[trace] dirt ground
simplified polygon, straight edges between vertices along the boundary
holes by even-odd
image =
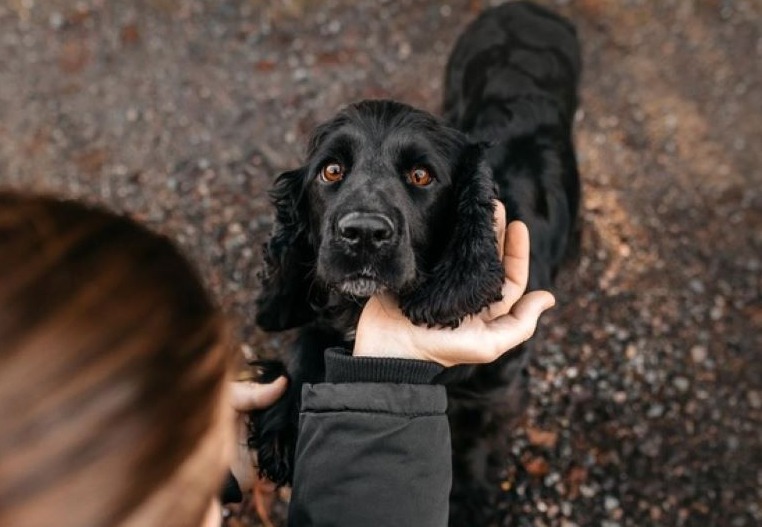
[[[585,70],[576,136],[585,191],[583,217],[585,234],[581,262],[559,278],[559,306],[544,320],[532,373],[532,401],[523,426],[506,439],[512,450],[498,485],[508,526],[753,526],[762,524],[762,281],[762,4],[757,0],[559,0],[541,2],[567,15],[577,25],[584,48]],[[266,190],[276,173],[299,163],[308,131],[346,103],[363,98],[391,97],[436,112],[440,105],[443,67],[456,36],[486,3],[475,0],[429,1],[369,1],[143,0],[132,2],[41,0],[0,1],[0,184],[78,197],[126,211],[176,239],[198,263],[211,287],[238,322],[246,351],[272,356],[289,337],[261,335],[252,326],[261,250],[271,222]]]

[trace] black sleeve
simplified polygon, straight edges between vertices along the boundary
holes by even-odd
[[[403,384],[431,384],[439,373],[443,371],[444,367],[432,362],[420,360],[368,357],[355,357],[345,350],[340,348],[332,348],[325,351],[326,383],[346,383],[365,382]]]
[[[289,519],[290,526],[404,526],[439,527],[447,525],[450,487],[452,478],[450,432],[446,414],[446,394],[443,386],[428,384],[442,368],[435,364],[398,359],[356,359],[330,349],[326,354],[326,376],[335,382],[304,386]],[[384,379],[380,382],[368,382],[369,379]],[[403,378],[407,382],[393,382]]]

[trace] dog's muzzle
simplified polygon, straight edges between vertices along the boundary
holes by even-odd
[[[357,297],[369,297],[385,288],[385,283],[388,279],[381,278],[383,271],[377,267],[382,262],[388,262],[388,258],[395,252],[395,247],[399,242],[394,221],[388,216],[382,213],[374,212],[350,212],[340,217],[336,223],[335,238],[338,243],[343,249],[345,258],[353,262],[346,274],[336,285],[338,290],[345,294]]]

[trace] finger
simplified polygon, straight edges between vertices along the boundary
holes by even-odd
[[[523,295],[524,291],[515,284],[505,278],[501,291],[502,299],[486,307],[481,315],[484,321],[490,321],[510,313],[518,299]]]
[[[265,384],[250,382],[232,382],[232,406],[236,411],[241,412],[267,408],[276,402],[282,395],[285,391],[288,384],[287,379],[283,375],[271,383]]]
[[[522,296],[526,289],[529,275],[530,253],[530,240],[528,228],[522,221],[513,221],[506,227],[505,246],[505,252],[503,258],[503,263],[506,281],[513,285],[502,292],[508,295],[511,306]]]
[[[555,305],[555,298],[549,291],[535,291],[526,295],[519,300],[514,307],[513,314],[519,321],[519,323],[524,330],[524,341],[529,340],[535,333],[540,316],[547,310]]]
[[[512,313],[514,317],[521,319],[527,317],[533,317],[538,318],[545,311],[555,306],[555,298],[553,294],[548,291],[542,290],[538,290],[525,294],[514,306]]]
[[[483,363],[495,360],[507,352],[515,348],[532,337],[535,332],[539,318],[543,312],[555,305],[555,298],[548,291],[535,291],[525,295],[516,303],[512,312],[487,323],[482,342],[484,346],[482,353],[478,357],[479,361]]]
[[[506,211],[502,202],[495,200],[495,207],[493,220],[497,243],[498,258],[502,259],[504,254],[505,235],[506,227]]]
[[[555,305],[555,298],[549,291],[533,291],[521,297],[515,304],[510,314],[505,316],[497,320],[505,320],[506,323],[512,323],[516,337],[520,339],[518,342],[507,342],[515,346],[527,340],[533,336],[536,329],[537,323],[542,313],[549,309]]]
[[[526,290],[528,280],[530,256],[529,249],[529,235],[525,223],[518,221],[513,221],[507,226],[505,236],[505,253],[503,257],[503,264],[505,277],[501,292],[502,296],[501,300],[488,306],[480,315],[484,320],[489,321],[509,313],[515,304],[522,296]]]

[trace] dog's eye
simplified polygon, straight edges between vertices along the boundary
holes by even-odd
[[[408,181],[413,185],[421,187],[429,185],[433,180],[431,173],[425,168],[421,167],[416,167],[408,172],[407,177]]]
[[[320,177],[323,181],[331,183],[337,182],[343,179],[345,171],[343,166],[338,163],[333,162],[327,164],[321,169],[320,173]]]

